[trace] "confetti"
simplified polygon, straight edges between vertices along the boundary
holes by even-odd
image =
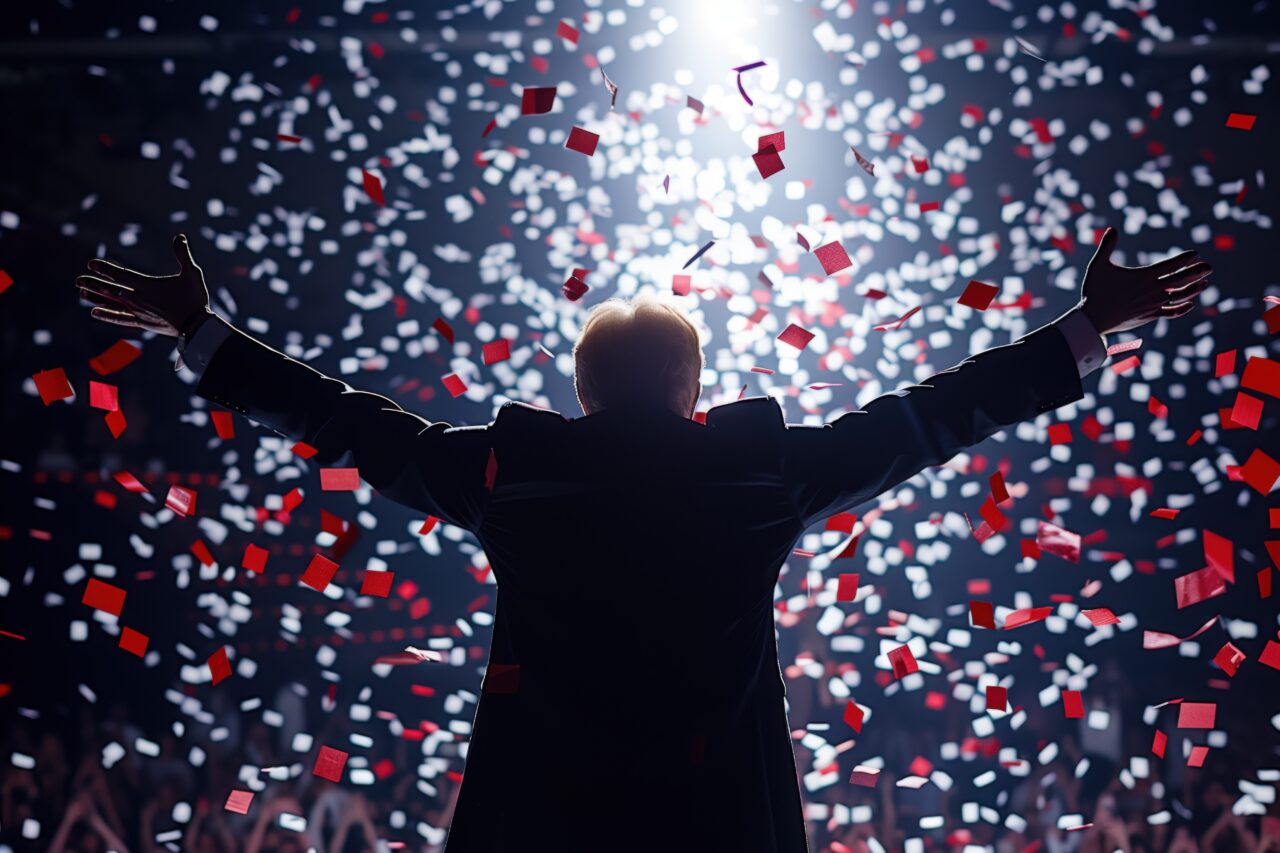
[[[566,148],[593,157],[599,141],[599,135],[575,126],[571,130],[565,145]]]
[[[833,275],[852,266],[852,262],[848,256],[843,246],[838,242],[833,242],[818,247],[814,252],[818,259],[826,275]]]
[[[527,87],[522,90],[521,115],[536,115],[550,113],[554,106],[557,93],[557,87]]]

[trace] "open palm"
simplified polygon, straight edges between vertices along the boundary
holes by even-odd
[[[1206,288],[1212,270],[1211,265],[1200,260],[1197,251],[1187,251],[1150,265],[1139,267],[1124,267],[1112,263],[1111,256],[1118,239],[1116,229],[1108,228],[1087,268],[1082,287],[1082,308],[1100,334],[1131,330],[1161,318],[1171,319],[1183,316],[1194,308],[1196,296]]]
[[[93,275],[81,275],[75,280],[82,298],[93,305],[91,317],[117,325],[148,330],[164,335],[176,337],[189,330],[192,322],[208,311],[209,296],[202,271],[193,258],[185,235],[178,235],[172,244],[179,266],[177,274],[162,276],[150,276],[98,258],[90,261],[87,266]]]

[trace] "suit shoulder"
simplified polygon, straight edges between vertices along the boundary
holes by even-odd
[[[515,425],[526,426],[531,426],[569,423],[559,412],[518,401],[508,401],[501,405],[494,420],[494,426],[499,426],[505,429]]]
[[[747,429],[774,428],[781,430],[785,428],[784,414],[780,404],[772,397],[763,396],[749,398],[713,407],[707,412],[706,424],[709,428],[732,429],[742,428]]]

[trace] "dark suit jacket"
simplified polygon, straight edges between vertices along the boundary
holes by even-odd
[[[457,428],[408,413],[383,396],[353,390],[237,331],[220,347],[201,378],[199,394],[316,447],[321,465],[348,459],[380,494],[473,532],[487,553],[499,588],[492,648],[448,845],[448,851],[591,850],[805,851],[806,834],[775,642],[772,599],[780,569],[804,528],[830,514],[854,507],[1006,427],[1082,397],[1072,352],[1057,329],[1046,327],[1013,344],[986,352],[915,387],[883,397],[822,427],[787,426],[775,400],[758,397],[710,409],[705,426],[668,412],[613,409],[574,419],[517,403],[505,403],[491,425]]]

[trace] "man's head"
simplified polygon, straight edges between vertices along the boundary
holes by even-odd
[[[574,348],[576,394],[586,415],[611,407],[630,406],[665,408],[687,417],[691,416],[701,389],[700,376],[704,361],[697,331],[693,324],[675,308],[652,297],[642,296],[630,300],[610,298],[592,310]]]

